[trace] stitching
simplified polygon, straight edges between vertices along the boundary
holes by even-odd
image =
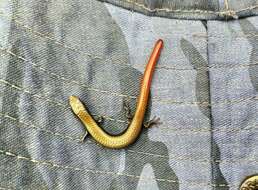
[[[161,130],[165,130],[177,132],[179,131],[180,132],[188,132],[186,131],[193,132],[205,132],[203,133],[208,132],[233,132],[231,133],[236,132],[247,131],[256,130],[254,129],[258,130],[258,125],[256,124],[257,125],[253,125],[243,128],[235,128],[231,129],[225,128],[224,129],[220,128],[213,129],[207,128],[191,129],[193,128],[179,128],[163,127],[158,128]]]
[[[0,186],[0,190],[14,190],[14,188],[12,187],[6,187]]]
[[[215,66],[201,67],[200,67],[196,69],[190,68],[183,68],[164,66],[156,66],[156,69],[176,70],[187,70],[185,71],[194,70],[205,70],[215,68],[230,68],[241,67],[245,67],[253,65],[257,65],[258,63],[256,63],[254,64],[233,65],[224,64],[226,65]],[[68,48],[72,50],[76,51],[80,53],[84,53],[85,54],[83,51],[75,49],[60,42],[50,36],[49,38],[48,35],[54,35],[52,34],[46,34],[36,31],[33,30],[33,29],[26,25],[24,25],[19,21],[13,18],[8,18],[14,20],[18,25],[26,29],[36,35],[54,41],[56,41],[59,45],[64,46],[68,46],[63,48]],[[93,55],[85,53],[87,54],[87,56],[94,58],[103,60],[104,59],[97,56],[94,57]],[[192,36],[201,37],[208,37],[207,36],[195,34]],[[131,66],[130,64],[122,63],[124,64],[119,63],[122,65],[127,65]],[[248,37],[245,35],[239,35],[239,37]],[[256,34],[252,35],[250,32],[250,36],[257,36]],[[220,36],[208,36],[211,37],[222,37]],[[8,17],[10,16],[2,15],[0,14],[1,16]],[[116,64],[120,64],[118,63],[113,63]],[[97,61],[96,63],[98,63]]]
[[[109,171],[96,170],[88,169],[84,169],[76,167],[69,166],[58,164],[49,160],[46,161],[34,159],[29,157],[22,156],[8,151],[0,150],[0,154],[1,153],[7,156],[14,157],[18,160],[22,160],[29,161],[35,164],[43,165],[47,166],[51,168],[59,168],[78,171],[95,174],[113,175],[124,176],[141,180],[155,180],[163,182],[175,183],[179,182],[176,180],[171,180],[159,178],[146,178],[148,177],[142,178],[139,176],[129,174],[117,173]]]
[[[219,186],[223,185],[221,186],[229,186],[224,184],[220,184],[219,185]],[[212,184],[216,186],[219,184],[217,184]],[[7,155],[7,154],[6,153],[6,155]]]
[[[14,21],[18,26],[22,27],[27,30],[33,34],[35,34],[35,35],[40,37],[45,38],[48,40],[50,40],[55,41],[53,42],[65,48],[67,48],[80,53],[86,53],[84,52],[83,52],[72,47],[70,47],[60,42],[52,37],[54,35],[49,33],[45,34],[34,30],[32,28],[26,25],[22,24],[23,23],[19,21],[14,18],[10,18],[10,16],[5,15],[1,15],[1,12],[0,15],[9,19],[14,20]],[[163,66],[156,66],[157,69],[169,69],[169,67]],[[124,64],[119,63],[122,65],[126,65],[131,66],[130,64],[122,63]],[[90,54],[87,54],[87,56],[89,56],[94,57]],[[103,58],[97,57],[98,58],[102,60],[103,60]],[[192,69],[186,69],[189,70],[194,70]],[[113,63],[116,64],[120,64],[118,63]],[[97,61],[96,63],[98,63]]]
[[[258,63],[251,63],[249,64],[231,65],[226,64],[220,65],[216,65],[205,67],[199,67],[195,69],[191,68],[183,67],[179,67],[161,66],[156,66],[157,69],[174,70],[190,71],[201,70],[217,69],[224,68],[229,68],[229,69],[233,68],[237,68],[248,67],[253,65],[257,65]],[[20,59],[24,61],[28,61],[28,62],[36,67],[38,67],[40,70],[47,71],[49,75],[50,74],[56,77],[61,78],[64,80],[69,81],[71,81],[70,80],[61,75],[51,72],[50,72],[38,65],[28,60],[21,56],[19,56],[9,50],[5,48],[0,48],[0,50],[1,50]],[[77,84],[81,82],[73,80],[70,82],[76,82],[76,84],[80,85],[80,86],[84,84]],[[125,97],[128,95],[125,95],[119,94]],[[195,34],[195,36],[198,36],[198,34]],[[88,88],[88,86],[84,85],[85,86]],[[102,91],[106,92],[105,90]],[[135,98],[134,95],[133,98]]]
[[[218,14],[219,12],[205,10],[193,9],[188,10],[182,9],[173,9],[163,8],[159,8],[151,9],[147,7],[143,4],[135,2],[136,1],[128,0],[123,0],[133,5],[134,7],[135,5],[144,9],[150,12],[159,12],[163,11],[168,12],[176,12],[181,13],[179,12],[190,13],[197,13],[214,14]]]
[[[137,5],[135,6],[141,7],[146,10],[150,12],[159,12],[163,11],[168,12],[176,12],[181,13],[179,12],[186,13],[198,13],[215,14],[222,15],[230,11],[230,12],[232,11],[236,13],[242,12],[248,10],[250,10],[258,8],[258,4],[253,5],[245,8],[233,11],[234,10],[222,11],[212,11],[208,10],[192,9],[177,9],[161,8],[157,8],[151,9],[145,6],[144,4],[138,3],[132,0],[124,0],[124,1],[133,5],[133,6]],[[111,3],[106,0],[97,0],[100,1],[111,4]],[[133,9],[132,11],[134,11]],[[19,14],[21,14],[20,12]]]
[[[231,17],[237,19],[238,19],[237,11],[231,10],[229,7],[229,5],[228,0],[224,0],[224,6],[226,10],[226,11],[220,13],[220,14],[218,15],[223,16],[227,19],[227,17]]]
[[[56,44],[66,49],[68,49],[78,53],[81,53],[87,56],[88,57],[95,59],[104,60],[102,57],[91,55],[93,54],[87,53],[69,45],[63,44],[65,43],[60,42],[53,37],[53,34],[49,33],[43,33],[36,31],[32,28],[24,24],[15,18],[7,15],[3,14],[0,13],[0,15],[14,21],[15,23],[26,30],[31,32],[32,34],[36,34],[35,35],[52,41]],[[79,47],[79,45],[77,45],[75,46]],[[17,16],[16,14],[15,16]]]
[[[0,112],[0,116],[11,120],[16,122],[20,124],[23,124],[21,125],[17,125],[17,127],[21,128],[25,126],[28,128],[30,128],[38,130],[46,133],[49,134],[56,136],[61,137],[65,139],[74,141],[79,142],[80,140],[79,138],[75,138],[71,136],[68,136],[58,132],[53,132],[49,130],[41,128],[41,127],[36,126],[32,124],[30,124],[24,121],[22,121],[19,119],[9,115],[6,113]]]
[[[1,150],[0,149],[0,153],[10,157],[13,157],[17,159],[18,160],[28,161],[31,162],[36,165],[43,165],[48,167],[52,169],[53,168],[59,168],[63,169],[68,170],[80,171],[86,173],[99,174],[108,175],[112,175],[123,176],[133,178],[139,180],[147,181],[150,180],[154,180],[162,182],[175,183],[179,183],[179,181],[177,180],[172,180],[159,178],[155,178],[145,177],[143,178],[140,176],[129,174],[117,173],[109,171],[97,170],[88,169],[84,169],[76,167],[64,165],[59,164],[49,160],[39,160],[28,157],[22,156],[9,151]],[[214,184],[208,183],[202,182],[204,183],[196,182],[187,182],[190,184],[201,186],[205,185],[216,186],[229,186],[225,184]]]
[[[227,64],[216,65],[204,67],[199,67],[195,69],[191,68],[184,67],[180,68],[176,67],[163,66],[159,66],[159,69],[172,70],[187,71],[204,70],[209,71],[211,69],[224,69],[222,68],[228,69],[239,68],[243,68],[251,66],[258,65],[258,63],[252,63],[248,64],[241,64],[237,65]]]
[[[12,16],[7,15],[0,12],[0,16],[4,17],[10,20],[13,20],[16,25],[25,29],[25,31],[31,32],[32,34],[45,39],[58,42],[58,45],[63,46],[67,46],[67,45],[61,42],[56,39],[55,40],[55,35],[52,33],[43,33],[33,29],[33,28],[27,25],[22,23],[23,22],[16,19],[19,17],[16,17],[20,15],[16,14]],[[70,49],[79,53],[81,53],[85,54],[84,52],[69,45],[68,47],[63,47]],[[91,57],[97,59],[104,60],[104,58],[100,58],[102,57],[91,55],[93,54],[86,53],[86,55],[89,57]],[[120,63],[115,63],[114,64],[128,65],[132,66],[130,64]],[[187,36],[192,37],[193,35],[186,34],[183,36]],[[76,47],[78,47],[80,46],[75,44]],[[114,38],[113,35],[112,37]],[[151,32],[153,32],[152,30]]]
[[[13,18],[10,19],[13,19],[19,26],[23,27],[34,34],[47,39],[57,42],[57,43],[65,48],[67,48],[76,51],[80,53],[84,53],[84,54],[86,53],[82,51],[66,45],[62,43],[57,41],[56,39],[47,36],[51,34],[45,34],[34,30],[28,26],[21,24],[23,23]],[[180,70],[195,70],[192,68],[180,68],[165,66],[156,66],[157,69],[163,69]],[[232,65],[216,66],[212,66],[208,67],[209,68],[231,68],[243,66],[249,66],[254,64],[247,64],[245,65],[237,65],[239,66]],[[103,58],[97,57],[92,56],[94,55],[88,54],[86,52],[87,56],[92,57],[94,58],[103,60]],[[207,70],[207,68],[207,67],[200,67],[196,70],[202,69]],[[122,65],[127,65],[131,66],[132,65],[124,63],[122,64],[120,63]],[[238,36],[241,37],[248,37],[245,35],[241,35],[243,36]],[[253,36],[257,36],[256,33],[255,35],[251,35]],[[114,64],[118,64],[119,63],[114,63]],[[257,62],[255,65],[258,64]],[[227,0],[225,0],[226,3]],[[4,14],[3,16],[5,16]],[[52,33],[51,35],[53,35]]]
[[[53,34],[48,34],[50,33],[45,34],[34,30],[30,27],[26,25],[22,24],[23,23],[19,21],[14,18],[10,18],[10,16],[2,15],[0,13],[0,15],[9,19],[14,20],[14,21],[18,26],[22,27],[27,30],[33,34],[35,34],[35,35],[40,37],[45,38],[48,40],[50,40],[55,41],[53,42],[65,48],[67,48],[80,53],[86,53],[84,52],[83,52],[72,47],[70,47],[58,41],[52,37],[51,37]],[[170,68],[166,66],[156,66],[157,69],[170,69]],[[120,63],[120,65],[126,65],[130,66],[132,65],[124,63],[122,64]],[[90,54],[87,54],[87,56],[89,56],[94,57]],[[97,57],[98,58],[102,60],[103,60],[103,58]],[[192,69],[184,69],[187,70],[194,70]],[[115,63],[111,62],[114,64],[119,64],[119,63]],[[171,69],[174,69],[173,66]],[[50,36],[48,35],[52,35]],[[98,63],[97,61],[96,63]],[[181,70],[180,68],[179,70]]]
[[[70,107],[62,103],[57,100],[52,100],[48,98],[45,96],[40,95],[32,92],[25,88],[9,82],[0,78],[0,83],[2,83],[11,88],[13,88],[22,92],[28,94],[32,97],[39,98],[37,99],[42,99],[46,102],[52,103],[56,105],[60,106],[67,109],[70,109]]]
[[[255,33],[248,33],[245,35],[240,34],[226,35],[207,35],[203,33],[195,33],[191,35],[194,37],[205,38],[209,37],[210,38],[223,38],[221,39],[226,38],[239,38],[252,37],[256,37],[258,36],[257,32],[253,32]]]
[[[79,138],[75,138],[71,136],[65,135],[61,133],[57,132],[53,132],[49,130],[44,129],[35,125],[27,123],[7,114],[8,113],[1,113],[0,111],[0,116],[11,120],[21,124],[23,125],[17,125],[17,127],[21,128],[25,126],[28,128],[30,128],[44,132],[49,135],[52,135],[63,138],[63,139],[68,140],[73,142],[75,141],[76,143],[81,142],[81,139]],[[163,158],[170,158],[178,160],[192,161],[194,162],[198,161],[199,162],[209,163],[211,161],[208,159],[194,159],[190,157],[184,156],[167,156],[159,154],[147,153],[149,152],[136,151],[129,149],[125,150],[125,151],[133,153],[146,155],[149,156],[153,156]],[[234,130],[229,129],[224,131],[231,132],[232,132],[244,130],[249,131],[255,127],[258,127],[257,125],[255,126],[251,126],[247,128],[244,129]],[[239,162],[241,159],[237,160],[213,160],[217,163],[228,162]],[[93,141],[89,139],[84,143],[86,144],[95,144],[99,146],[99,147],[103,147],[101,145],[97,144]],[[243,161],[253,161],[255,160],[243,159],[242,160]],[[223,131],[220,129],[213,129],[213,131]],[[257,163],[258,161],[258,160],[256,161]],[[211,130],[206,130],[209,131]]]
[[[218,101],[210,102],[212,103],[207,102],[203,101],[205,102],[177,102],[173,100],[161,100],[157,102],[161,103],[172,104],[189,105],[198,105],[202,107],[207,107],[219,105],[224,105],[231,104],[231,105],[243,102],[244,101],[258,100],[258,96],[253,96],[253,97],[234,99],[228,100]],[[156,99],[154,100],[158,101]]]
[[[159,69],[174,70],[190,71],[201,70],[205,70],[209,71],[211,69],[224,69],[224,68],[226,69],[241,68],[257,65],[258,65],[258,62],[255,63],[245,64],[232,65],[234,64],[227,64],[215,65],[204,67],[199,67],[195,69],[186,67],[175,67],[163,66],[159,66],[159,67],[157,66]],[[258,36],[257,34],[256,36]],[[213,37],[212,35],[211,37]],[[244,37],[243,35],[242,37]]]
[[[48,102],[66,109],[71,109],[70,106],[66,106],[66,105],[62,103],[57,101],[58,100],[52,100],[44,96],[39,95],[32,92],[27,89],[21,87],[11,83],[5,80],[1,79],[0,78],[0,83],[6,84],[5,85],[18,90],[22,91],[23,93],[27,93],[33,97],[39,98],[40,99],[46,102]],[[123,123],[128,123],[128,121],[117,119],[115,119],[109,116],[104,115],[92,114],[94,116],[101,116],[108,120]],[[253,100],[251,99],[257,100],[258,98],[258,97],[250,97],[250,98],[231,100],[231,104],[233,101],[234,103],[241,102],[247,100]],[[208,129],[188,129],[194,132],[199,132],[201,131],[206,132],[211,131]],[[170,130],[177,131],[183,130],[184,131],[186,129],[172,129],[169,127],[165,127]],[[239,129],[234,129],[231,131],[239,131]],[[221,102],[218,104],[223,104],[226,102],[224,101],[225,102]],[[217,101],[216,105],[218,103]],[[219,130],[222,131],[222,129]],[[228,100],[227,103],[229,102]],[[163,128],[165,128],[164,126]],[[227,131],[226,129],[225,131]],[[214,106],[214,103],[213,104]]]
[[[67,48],[79,53],[84,53],[85,55],[85,52],[82,52],[82,51],[72,47],[70,47],[60,42],[51,36],[53,36],[53,34],[49,33],[45,34],[34,30],[30,27],[26,25],[22,24],[23,23],[19,21],[14,18],[9,18],[9,16],[5,15],[1,15],[1,12],[0,14],[1,16],[6,17],[14,21],[17,25],[26,29],[33,34],[40,37],[45,38],[48,40],[52,40],[55,43],[62,46],[62,47]],[[191,68],[187,69],[183,69],[171,67],[172,68],[165,66],[156,66],[156,69],[164,69],[187,70],[194,70]],[[116,64],[125,65],[132,66],[132,65],[124,63],[111,63]],[[93,55],[89,54],[87,54],[87,56],[92,57],[94,58],[94,57]],[[103,60],[103,58],[97,57],[95,57],[96,58]],[[100,62],[95,62],[98,63]],[[65,47],[66,46],[68,47]]]
[[[33,67],[42,72],[49,74],[49,75],[66,82],[67,83],[72,83],[82,87],[88,90],[88,91],[92,91],[104,93],[110,94],[114,96],[124,97],[134,99],[136,99],[136,96],[133,96],[122,94],[115,92],[111,92],[106,90],[102,90],[94,88],[88,87],[87,85],[83,84],[76,80],[71,80],[67,78],[64,76],[57,74],[53,72],[49,71],[46,69],[28,60],[21,56],[19,56],[9,50],[2,48],[0,48],[0,50],[18,58],[25,62],[27,62],[33,66]]]
[[[224,0],[224,5],[226,10],[229,11],[229,5],[228,0]]]
[[[161,127],[158,129],[163,130],[164,130],[176,132],[180,131],[181,132],[233,132],[249,131],[253,130],[258,129],[258,125],[256,124],[257,125],[252,125],[244,128],[240,128],[232,129],[227,128],[221,129],[222,128],[212,129],[212,130],[209,128],[202,128],[197,129],[189,128],[177,128],[165,127]],[[23,121],[20,121],[19,118],[16,118],[7,114],[8,113],[0,112],[0,117],[1,115],[3,116],[10,119],[18,122],[27,126],[28,126],[32,125],[33,127],[32,128],[43,130],[45,130],[45,129],[40,127],[36,127],[35,125],[30,124]],[[68,139],[73,140],[79,141],[78,140],[80,139],[76,138],[73,137]],[[46,132],[50,132],[53,133],[54,136],[56,132],[51,132],[53,131],[46,130]],[[63,135],[58,133],[57,137],[58,136],[65,136]],[[72,136],[67,136],[70,137]]]
[[[24,93],[26,93],[32,96],[42,100],[46,102],[48,102],[66,109],[71,109],[71,107],[63,103],[58,100],[52,100],[50,99],[46,96],[40,95],[30,91],[31,90],[26,89],[23,87],[22,87],[0,78],[0,83],[2,83],[10,87],[18,90]],[[169,102],[173,101],[173,103],[176,103],[188,105],[196,105],[200,104],[202,106],[213,106],[217,105],[236,104],[245,101],[258,100],[258,98],[257,96],[253,96],[253,97],[235,99],[220,101],[215,101],[211,103],[207,102],[180,102],[173,100],[167,100],[168,103]],[[108,120],[117,122],[122,123],[128,123],[128,121],[117,119],[115,119],[111,117],[106,115],[92,114],[94,116],[101,116],[106,119]],[[162,100],[160,101],[165,102],[166,100]]]
[[[211,187],[231,187],[229,188],[237,187],[237,185],[233,185],[223,184],[212,184],[211,182]]]
[[[97,92],[104,93],[114,96],[123,97],[125,97],[129,99],[137,99],[137,97],[135,96],[128,95],[122,94],[115,92],[108,91],[106,90],[102,90],[94,88],[88,87],[89,86],[83,84],[78,81],[74,80],[70,80],[66,78],[65,77],[49,71],[47,69],[43,68],[32,62],[30,62],[26,59],[20,56],[19,56],[8,50],[0,48],[0,50],[1,50],[8,53],[9,54],[29,63],[35,68],[42,72],[47,73],[52,76],[56,78],[60,79],[64,81],[64,83],[73,83],[86,89],[89,91],[93,91]],[[190,105],[197,105],[207,107],[220,104],[219,105],[238,103],[244,101],[253,100],[257,100],[258,98],[257,96],[252,96],[254,97],[243,98],[228,100],[212,102],[213,103],[205,102],[187,102],[179,101],[171,99],[162,99],[155,97],[152,98],[153,103],[154,102],[158,102],[164,104],[171,104]]]
[[[11,20],[13,20],[16,25],[24,29],[25,31],[30,32],[34,35],[35,35],[44,39],[45,39],[49,40],[58,45],[64,48],[65,49],[71,50],[77,53],[83,54],[84,55],[93,59],[101,60],[103,61],[108,59],[99,56],[95,56],[89,53],[87,53],[83,51],[78,49],[79,47],[79,45],[75,44],[75,47],[72,47],[69,43],[69,45],[66,44],[61,42],[54,38],[54,35],[51,33],[43,33],[35,30],[31,27],[28,27],[30,26],[24,24],[20,21],[13,17],[8,16],[0,13],[0,16],[2,16]],[[131,66],[131,65],[127,63],[123,63],[111,62],[112,64],[117,65],[127,66]],[[105,63],[96,62],[95,63],[103,64]]]
[[[60,101],[58,100],[52,100],[48,98],[48,97],[44,95],[40,95],[30,91],[29,89],[25,88],[9,82],[10,81],[4,80],[0,78],[0,83],[2,83],[11,88],[13,88],[22,92],[22,93],[26,93],[33,97],[37,98],[46,102],[48,102],[57,106],[60,106],[65,109],[70,110],[71,108],[72,107],[68,106]],[[92,116],[95,116],[102,117],[108,120],[120,123],[128,123],[128,121],[117,119],[115,119],[111,117],[106,115],[104,115],[94,114],[93,112]]]
[[[256,64],[252,64],[234,65],[229,65],[227,64],[219,66],[212,66],[204,67],[200,67],[196,69],[190,68],[181,68],[165,66],[156,66],[157,69],[165,69],[170,70],[168,69],[175,70],[203,70],[201,69],[207,70],[207,68],[230,68],[246,66],[254,65],[258,64],[257,62]],[[13,18],[10,19],[12,19],[19,25],[30,31],[35,34],[41,37],[46,37],[50,40],[55,41],[56,41],[60,44],[58,45],[66,46],[66,45],[62,43],[57,41],[56,39],[49,37],[46,36],[51,35],[49,34],[45,34],[34,30],[28,26],[24,25],[19,21],[18,21]],[[75,49],[72,47],[71,47],[68,46],[63,48],[68,48],[78,52],[86,54],[83,52],[80,50]],[[98,59],[102,59],[102,60],[104,59],[96,56],[94,57],[93,55],[89,54],[87,54],[90,58],[91,57]],[[201,37],[207,37],[207,35],[201,35],[195,34],[192,36]],[[248,37],[245,35],[240,35],[236,37]],[[254,32],[254,34],[250,33],[250,36],[257,36]],[[124,64],[126,63],[121,64],[120,62],[121,65],[128,65],[132,66],[129,64]],[[211,37],[222,37],[220,36],[208,36]],[[9,16],[3,15],[0,16],[8,17]],[[118,64],[119,63],[114,63],[114,64]]]
[[[17,127],[22,128],[24,124],[27,128],[30,128],[44,132],[47,134],[52,135],[63,138],[64,139],[72,141],[75,141],[76,143],[81,142],[81,139],[72,137],[72,136],[63,135],[63,134],[57,132],[53,132],[31,124],[29,124],[5,113],[0,113],[0,116],[11,120],[16,122],[22,124],[22,127],[21,125],[17,125]],[[126,151],[134,153],[139,153],[141,154],[155,156],[165,158],[170,158],[167,156],[157,154],[147,153],[145,152],[130,150],[131,149],[127,150]],[[179,160],[189,160],[189,158],[187,157],[175,157]],[[88,139],[86,142],[86,144],[93,144],[94,142],[93,141]],[[207,162],[210,160],[205,160],[201,162]],[[100,145],[95,143],[95,144],[101,147]],[[191,161],[195,161],[197,160],[193,160]]]
[[[121,94],[116,92],[112,92],[105,90],[101,90],[94,88],[90,88],[86,85],[80,83],[79,81],[71,80],[68,79],[63,76],[57,74],[49,71],[44,68],[43,68],[32,62],[30,62],[26,59],[20,56],[19,56],[8,50],[0,48],[0,50],[1,50],[13,56],[18,57],[16,58],[23,60],[21,61],[26,61],[30,63],[35,69],[37,69],[42,72],[47,73],[52,76],[58,79],[60,79],[66,82],[71,83],[77,84],[77,85],[82,87],[88,90],[89,91],[93,91],[102,93],[106,93],[110,95],[121,97],[124,97],[132,99],[136,99],[138,97],[129,95]],[[176,103],[182,104],[183,102],[176,101],[174,100],[170,100],[171,102]],[[151,99],[155,101],[163,101],[159,99],[154,97],[154,98]],[[191,104],[195,104],[199,102],[193,102],[195,103],[189,103]],[[208,102],[203,102],[203,104],[206,104],[210,102]]]
[[[252,10],[258,8],[258,6],[256,3],[255,5],[245,8],[241,9],[235,12],[237,13],[249,10]]]
[[[242,12],[248,10],[252,10],[258,8],[258,6],[257,4],[246,8],[241,9],[234,11],[235,10],[219,11],[210,11],[208,10],[192,9],[187,10],[183,9],[177,9],[159,8],[151,9],[147,7],[143,4],[135,2],[136,1],[128,0],[123,0],[125,1],[135,6],[135,5],[148,11],[152,13],[153,12],[162,12],[162,11],[166,12],[183,13],[200,13],[209,14],[213,14],[221,16],[230,16],[235,15],[240,12]],[[107,1],[105,0],[104,0],[105,2]],[[111,2],[106,2],[109,3]]]
[[[135,96],[131,96],[123,94],[121,94],[114,92],[110,92],[105,90],[101,90],[93,88],[89,88],[89,87],[83,84],[82,84],[78,81],[72,80],[72,81],[68,79],[61,75],[59,75],[55,73],[47,71],[46,69],[41,67],[34,63],[30,63],[36,68],[40,68],[39,69],[44,71],[45,72],[49,73],[49,74],[58,78],[60,78],[65,81],[76,83],[77,85],[86,87],[89,90],[97,91],[99,92],[106,93],[110,93],[116,96],[120,96],[125,97],[137,99],[136,98]],[[17,57],[18,58],[24,61],[29,61],[22,57],[17,55],[10,51],[5,49],[1,49],[4,51],[5,51],[10,54]],[[166,103],[177,103],[181,104],[185,102],[179,102],[172,100],[165,100]],[[159,99],[153,98],[153,100],[160,101],[164,101]],[[197,102],[194,103],[197,104],[201,104],[203,103]],[[209,104],[209,102],[202,102],[205,104]],[[249,66],[254,64],[248,64]],[[207,69],[207,67],[204,68]],[[243,65],[246,66],[248,65]],[[161,67],[164,68],[166,67]],[[192,104],[191,102],[190,104]]]

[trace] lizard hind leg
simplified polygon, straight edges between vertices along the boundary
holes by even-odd
[[[130,109],[129,101],[128,100],[124,100],[123,103],[123,109],[125,113],[125,117],[127,118],[128,122],[129,124],[133,118],[133,116],[131,112],[131,107]]]
[[[155,125],[162,124],[162,122],[160,122],[160,118],[155,116],[150,120],[148,121],[143,124],[145,128],[149,128]]]
[[[104,117],[102,116],[94,116],[94,120],[99,124],[100,124],[104,121]],[[86,130],[84,134],[84,135],[81,136],[79,142],[84,142],[87,136],[88,136],[88,132]]]
[[[129,102],[128,100],[124,100],[123,104],[123,108],[125,112],[125,115],[128,121],[129,124],[133,118],[133,116],[131,112],[131,108],[130,107]],[[143,125],[145,128],[149,128],[156,125],[161,124],[163,123],[161,121],[160,123],[160,118],[155,116],[152,119],[144,123]]]
[[[81,142],[81,143],[85,141],[85,140],[88,135],[88,133],[89,132],[85,131],[84,135],[81,136],[79,142]]]
[[[93,117],[95,121],[99,124],[100,124],[104,122],[104,117],[102,116],[95,116]]]

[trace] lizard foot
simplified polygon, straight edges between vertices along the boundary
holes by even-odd
[[[94,120],[99,124],[101,124],[104,120],[103,116],[94,116]]]
[[[143,124],[145,128],[148,128],[153,126],[154,125],[162,124],[162,122],[160,122],[160,118],[155,116],[150,120],[148,121]]]
[[[95,116],[94,119],[98,124],[102,123],[104,119],[102,116]],[[86,131],[84,135],[81,136],[79,141],[80,143],[84,142],[86,137],[88,136],[88,132]]]
[[[133,117],[133,115],[131,113],[131,109],[129,105],[129,101],[127,100],[123,102],[123,108],[125,112],[125,115],[129,123],[130,123]]]
[[[84,142],[86,137],[87,137],[88,133],[87,130],[84,135],[81,136],[79,141],[80,143]]]

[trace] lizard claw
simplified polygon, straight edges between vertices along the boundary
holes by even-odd
[[[131,113],[131,110],[129,105],[129,101],[127,100],[125,101],[123,101],[123,108],[125,112],[125,115],[129,122],[131,121],[133,117]]]
[[[79,142],[82,143],[84,142],[86,137],[87,137],[88,133],[87,130],[84,135],[80,137],[80,138]]]
[[[102,123],[104,120],[103,116],[95,116],[94,119],[98,124]]]
[[[153,126],[154,125],[162,124],[162,122],[160,122],[160,118],[155,116],[150,120],[148,121],[143,124],[145,128],[148,128]]]

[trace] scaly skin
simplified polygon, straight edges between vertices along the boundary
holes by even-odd
[[[123,148],[133,143],[137,138],[141,131],[144,118],[148,102],[149,95],[152,76],[162,48],[163,46],[163,42],[160,38],[156,43],[145,70],[142,81],[141,86],[140,92],[137,103],[136,111],[134,116],[129,126],[125,132],[119,135],[111,135],[107,133],[101,128],[98,125],[87,111],[77,96],[70,96],[69,100],[73,111],[79,118],[86,128],[89,133],[97,142],[106,147],[116,149]]]

